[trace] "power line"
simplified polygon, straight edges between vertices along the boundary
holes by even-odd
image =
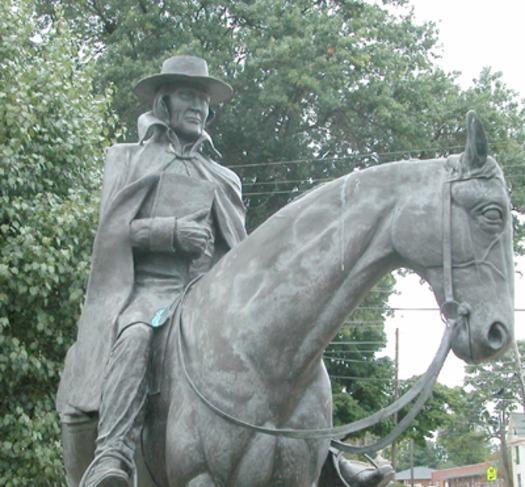
[[[243,198],[258,196],[267,197],[278,195],[290,195],[299,196],[304,193],[313,189],[317,186],[315,185],[304,189],[300,188],[286,189],[278,189],[270,191],[253,191],[243,192]],[[508,183],[509,182],[516,178],[521,178],[525,177],[525,174],[521,175],[506,175],[505,177]],[[255,185],[261,183],[256,183]]]
[[[338,350],[337,352],[333,351],[328,351],[331,352],[336,353],[339,355],[343,354],[344,355],[366,354],[374,354],[378,352],[378,350],[376,349],[353,349],[351,350]]]
[[[332,341],[331,343],[330,341],[330,345],[386,345],[386,341]]]
[[[352,174],[350,173],[345,173],[340,176],[326,177],[316,177],[308,176],[302,179],[281,179],[255,180],[249,180],[243,181],[243,187],[271,186],[294,185],[308,185],[310,189],[324,183],[327,183],[345,175]],[[517,168],[521,171],[525,171],[525,164],[521,165],[507,166],[503,167],[506,181],[518,178],[521,178],[525,176],[525,172],[518,174],[514,172],[505,172],[509,169],[513,168]],[[290,192],[301,190],[297,187],[287,189]]]
[[[243,186],[269,185],[293,184],[305,184],[303,183],[312,184],[319,184],[325,182],[329,182],[335,178],[314,178],[316,179],[311,178],[306,180],[303,179],[299,180],[285,180],[269,181],[265,181],[257,182],[259,181],[247,182],[243,182]]]
[[[329,182],[337,178],[336,177],[316,178],[311,177],[304,179],[294,179],[288,180],[284,179],[280,180],[254,181],[243,181],[243,187],[250,186],[262,186],[275,185],[298,184],[308,184],[314,186],[322,183]],[[510,169],[514,168],[525,169],[525,163],[521,164],[509,165],[504,165],[504,169]],[[507,174],[506,179],[525,176],[525,174]],[[288,190],[293,192],[293,189]]]
[[[335,356],[328,353],[325,353],[323,356],[325,360],[332,362],[356,363],[359,364],[370,364],[375,363],[376,358],[374,361],[370,360],[349,359]]]
[[[332,158],[308,158],[292,160],[270,161],[260,163],[230,166],[229,167],[233,169],[254,168],[258,167],[277,166],[285,167],[291,165],[310,163],[318,164],[323,163],[337,164],[352,161],[357,161],[369,158],[376,160],[383,158],[389,158],[395,155],[404,155],[414,153],[421,153],[430,151],[448,153],[463,149],[462,145],[440,149],[430,148],[420,149],[416,149],[408,151],[404,150],[387,152],[382,153],[372,152]],[[297,185],[301,184],[310,185],[306,188],[276,189],[270,191],[253,191],[244,193],[244,197],[269,197],[279,195],[291,195],[298,196],[307,191],[322,183],[331,181],[336,178],[309,178],[311,179],[297,180],[247,181],[242,184],[246,187],[290,185],[293,184]],[[505,169],[525,169],[525,163],[505,164]],[[525,174],[506,174],[507,181],[517,178],[523,178]],[[500,148],[505,146],[496,144],[492,147]]]
[[[415,153],[433,152],[442,153],[447,153],[464,150],[465,146],[453,146],[446,148],[430,148],[407,150],[401,150],[379,153],[381,152],[371,152],[359,154],[355,154],[344,156],[328,158],[305,158],[292,160],[276,161],[269,161],[261,163],[227,166],[233,169],[238,168],[248,168],[265,166],[282,165],[287,164],[292,165],[308,163],[316,163],[327,162],[334,163],[357,160],[368,159],[378,159],[400,155],[409,155]]]
[[[376,378],[366,377],[350,376],[330,375],[329,374],[330,378],[336,379],[357,380],[365,382],[392,382],[395,380],[392,378]]]
[[[401,150],[385,152],[377,152],[373,151],[365,153],[347,155],[328,158],[329,157],[315,157],[276,161],[270,160],[265,162],[250,164],[243,164],[226,166],[232,169],[237,169],[261,167],[293,165],[312,163],[316,164],[321,163],[338,163],[368,159],[372,159],[377,160],[386,158],[395,163],[396,159],[389,159],[395,156],[409,156],[409,158],[399,159],[400,160],[420,160],[423,162],[428,159],[420,159],[410,157],[411,154],[419,154],[429,152],[451,155],[464,150],[466,146],[462,145],[460,146],[453,146],[441,148],[432,147],[406,150]],[[491,149],[495,150],[507,147],[508,143],[503,143],[499,144],[492,144]],[[525,163],[513,165],[508,164],[504,167],[525,167]]]

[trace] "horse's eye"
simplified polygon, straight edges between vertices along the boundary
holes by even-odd
[[[495,223],[501,221],[503,218],[503,213],[500,208],[492,206],[487,208],[483,211],[483,214],[484,218],[490,222],[494,222]]]

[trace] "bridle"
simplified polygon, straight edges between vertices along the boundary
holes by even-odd
[[[326,428],[303,429],[287,428],[272,428],[249,423],[224,411],[211,402],[194,383],[186,367],[181,311],[184,300],[183,296],[174,319],[178,321],[178,346],[181,365],[186,379],[192,390],[206,407],[219,417],[237,426],[256,432],[272,436],[301,439],[329,439],[339,449],[350,453],[367,454],[381,449],[395,441],[405,430],[421,409],[431,394],[445,360],[450,350],[455,330],[460,324],[465,324],[470,338],[470,327],[469,322],[470,306],[466,303],[460,303],[455,299],[453,283],[452,240],[452,183],[459,181],[490,177],[487,175],[468,175],[470,176],[444,180],[443,185],[443,275],[444,301],[440,308],[441,316],[446,325],[440,345],[433,360],[426,371],[405,394],[383,409],[367,417],[342,426]],[[368,429],[404,408],[415,400],[412,408],[386,436],[371,444],[363,446],[349,445],[333,438],[339,438]],[[464,265],[475,265],[478,261],[474,261]],[[190,289],[189,285],[186,292]]]
[[[442,321],[448,326],[446,327],[464,325],[468,336],[468,342],[470,349],[470,356],[473,357],[470,321],[469,318],[472,308],[467,302],[458,302],[455,298],[452,272],[453,268],[464,268],[474,265],[487,264],[488,254],[490,250],[503,236],[503,231],[493,239],[482,259],[476,259],[459,264],[454,264],[452,260],[452,185],[456,182],[463,182],[475,179],[489,179],[495,177],[494,172],[481,172],[464,175],[459,174],[455,177],[451,177],[443,182],[443,212],[442,216],[443,226],[443,240],[442,244],[443,260],[443,282],[444,300],[440,307],[440,313]]]
[[[467,303],[459,303],[455,298],[453,284],[453,277],[452,272],[453,268],[452,255],[452,183],[459,181],[466,181],[466,179],[446,179],[443,184],[443,206],[442,204],[443,212],[442,218],[443,224],[443,246],[442,250],[443,254],[443,280],[444,300],[440,307],[440,315],[447,328],[451,328],[451,325],[457,325],[461,322],[465,323],[469,338],[469,346],[471,347],[469,315],[471,308]]]

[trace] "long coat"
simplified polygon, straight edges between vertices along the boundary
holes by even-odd
[[[63,413],[66,403],[84,412],[98,411],[104,372],[111,348],[116,338],[118,317],[129,301],[133,289],[134,279],[133,256],[129,233],[130,222],[134,219],[147,195],[155,188],[162,171],[176,156],[170,151],[166,138],[157,137],[144,144],[119,144],[109,149],[106,158],[103,186],[101,196],[99,223],[93,246],[92,265],[84,304],[78,324],[78,337],[68,352],[57,396],[57,410]],[[241,197],[241,182],[236,174],[206,157],[198,150],[193,150],[191,161],[192,167],[201,179],[213,182],[216,186],[214,211],[221,238],[229,249],[245,237],[244,208]]]

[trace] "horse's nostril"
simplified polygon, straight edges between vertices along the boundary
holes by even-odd
[[[505,345],[507,338],[507,331],[505,327],[502,323],[498,322],[494,322],[491,326],[488,333],[488,342],[491,348],[496,351],[501,349]]]

